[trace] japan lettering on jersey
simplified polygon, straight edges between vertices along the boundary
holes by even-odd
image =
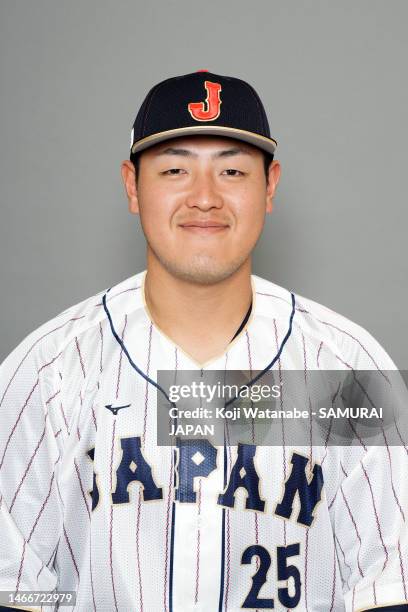
[[[396,370],[396,366],[368,331],[330,310],[253,274],[253,310],[246,325],[223,354],[201,365],[168,338],[152,321],[144,302],[144,271],[68,309],[31,333],[0,366],[0,590],[76,591],[76,604],[65,609],[79,611],[210,612],[270,609],[315,612],[370,610],[393,605],[408,606],[408,457],[407,440],[399,446],[314,446],[313,433],[305,446],[282,444],[275,447],[244,443],[218,446],[209,440],[183,441],[175,448],[157,445],[157,370],[223,370],[262,370],[267,366],[284,378],[286,370],[304,370],[306,385],[310,370]]]

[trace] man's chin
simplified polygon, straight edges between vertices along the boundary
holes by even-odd
[[[200,258],[199,260],[187,262],[161,262],[169,273],[180,280],[191,283],[205,285],[216,284],[230,277],[239,269],[243,262],[230,262],[229,264],[225,262],[218,262],[213,259],[207,258]]]

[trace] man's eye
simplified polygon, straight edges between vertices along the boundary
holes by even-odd
[[[228,176],[240,176],[245,174],[243,172],[236,169],[226,169],[225,172],[226,172]]]
[[[163,175],[178,175],[185,171],[184,170],[179,168],[172,168],[162,172]]]

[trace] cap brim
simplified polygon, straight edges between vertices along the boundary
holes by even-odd
[[[223,136],[243,141],[253,145],[265,151],[270,154],[274,154],[277,144],[276,140],[254,133],[239,129],[223,126],[216,126],[205,125],[201,126],[195,126],[178,128],[150,135],[134,143],[131,149],[131,153],[135,154],[166,140],[183,136],[198,135],[206,135]]]

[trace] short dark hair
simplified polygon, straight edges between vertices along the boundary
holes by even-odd
[[[274,155],[268,153],[264,151],[261,151],[263,155],[264,165],[264,169],[267,182],[268,182],[268,169],[274,158]],[[130,160],[133,164],[135,168],[136,180],[137,180],[139,176],[140,166],[140,156],[132,153],[130,156]]]

